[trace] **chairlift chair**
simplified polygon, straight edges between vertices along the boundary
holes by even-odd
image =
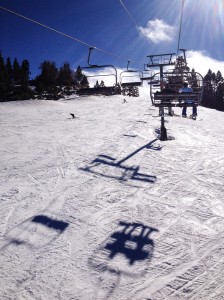
[[[189,107],[198,106],[201,101],[202,96],[203,92],[203,78],[201,74],[194,71],[190,71],[186,61],[185,49],[178,49],[184,52],[184,56],[177,56],[175,61],[173,60],[173,56],[175,53],[156,55],[149,55],[150,61],[148,65],[147,63],[147,67],[159,68],[160,72],[155,73],[150,83],[150,94],[152,103],[155,107],[159,107],[161,115],[160,140],[164,141],[167,140],[167,134],[165,126],[164,113],[164,108],[177,107]],[[192,93],[179,93],[179,89],[182,87],[184,82],[187,82],[191,87],[193,91]],[[168,66],[173,66],[173,70],[167,70]],[[164,66],[166,69],[164,72]]]
[[[160,72],[155,73],[151,81],[150,88],[150,93],[152,104],[157,107],[178,107],[198,105],[201,101],[203,90],[203,78],[201,74],[194,71],[190,71],[186,61],[185,49],[178,49],[183,52],[183,56],[177,56],[175,61],[173,60],[173,56],[175,53],[147,56],[150,58],[150,62],[147,66],[153,67],[152,66],[160,68]],[[188,82],[189,86],[193,89],[193,93],[188,94],[184,93],[179,93],[179,89],[182,87],[184,82]],[[163,92],[165,87],[169,89],[171,93],[167,92]],[[191,99],[192,103],[185,104],[187,99]],[[170,66],[174,66],[170,70],[168,69],[164,71],[164,67],[168,68]],[[156,57],[156,60],[153,58]]]
[[[203,78],[201,74],[197,72],[187,72],[177,73],[165,72],[164,71],[162,81],[158,72],[154,76],[159,78],[158,82],[150,84],[150,93],[152,104],[157,107],[180,107],[187,106],[191,107],[193,106],[198,106],[201,102],[203,91]],[[179,93],[179,89],[182,87],[184,82],[187,82],[194,92],[191,93]],[[191,103],[185,103],[188,99],[192,100]],[[169,89],[169,92],[165,92],[164,88]]]
[[[154,75],[155,73],[153,69],[148,69],[144,64],[144,70],[142,72],[142,80],[143,82],[146,81],[148,82],[149,85],[154,78],[155,80]]]
[[[91,78],[96,77],[94,78],[101,77],[114,77],[114,81],[115,81],[113,86],[96,87],[86,88],[85,88],[78,90],[78,94],[81,95],[90,95],[97,94],[110,95],[117,94],[119,93],[117,75],[117,69],[112,65],[94,65],[90,64],[90,59],[91,53],[94,48],[95,47],[91,47],[89,48],[88,61],[88,66],[82,67],[80,68],[83,69],[92,69],[90,70],[96,69],[109,68],[113,70],[113,73],[105,74],[90,75],[86,75],[87,78]]]
[[[129,69],[129,65],[130,61],[128,61],[127,68],[128,69],[120,73],[120,85],[125,88],[126,87],[137,87],[142,85],[142,79],[143,75],[141,70],[131,70]]]

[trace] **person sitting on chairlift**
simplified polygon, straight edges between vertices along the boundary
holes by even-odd
[[[170,89],[168,84],[166,84],[165,87],[161,92],[161,94],[175,94],[176,92],[174,90]],[[169,116],[173,116],[173,114],[172,107],[168,107],[168,114]],[[162,113],[162,109],[160,106],[159,111],[160,109],[159,114],[160,116]]]
[[[192,93],[193,91],[191,87],[188,87],[188,82],[184,82],[183,85],[183,87],[179,89],[179,93]],[[192,112],[192,116],[195,117],[197,116],[197,108],[195,104],[194,106],[194,101],[190,99],[187,99],[185,102],[185,104],[193,104]],[[182,113],[182,117],[187,117],[187,106],[183,106]]]

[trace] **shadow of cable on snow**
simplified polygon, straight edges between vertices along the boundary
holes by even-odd
[[[81,170],[108,178],[116,179],[122,182],[129,181],[129,180],[146,182],[149,183],[155,183],[156,179],[156,176],[145,174],[140,172],[140,166],[128,166],[124,164],[126,161],[144,149],[159,151],[163,148],[160,146],[154,146],[153,143],[159,139],[154,139],[154,140],[141,147],[128,155],[122,159],[118,160],[117,159],[104,154],[98,155],[98,157],[92,161],[90,165],[79,169]],[[104,167],[101,171],[102,166],[108,166],[109,172]]]
[[[147,271],[148,265],[153,256],[154,248],[154,241],[150,238],[151,233],[160,231],[155,228],[147,226],[141,223],[130,223],[121,221],[119,224],[119,228],[114,232],[95,250],[93,255],[89,260],[89,264],[94,270],[99,272],[103,278],[106,278],[107,287],[104,293],[104,299],[109,298],[115,291],[118,287],[122,275],[134,278],[144,276]],[[98,286],[97,293],[99,292],[99,289],[104,289],[102,279]],[[111,281],[110,287],[108,289],[108,281]]]

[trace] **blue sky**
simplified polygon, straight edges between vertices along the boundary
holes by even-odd
[[[146,56],[150,54],[168,53],[177,51],[178,38],[182,0],[74,0],[59,1],[51,0],[46,1],[40,0],[0,0],[0,6],[6,8],[66,34],[114,55],[109,55],[95,49],[92,55],[91,60],[93,64],[112,64],[120,68],[125,68],[128,60],[132,60],[130,67],[142,69],[144,64],[148,62]],[[0,50],[5,58],[9,56],[12,60],[16,57],[20,62],[24,59],[29,59],[32,78],[39,73],[39,65],[45,60],[55,61],[58,68],[65,62],[69,62],[72,68],[76,69],[77,65],[87,66],[88,46],[79,43],[17,16],[0,8]],[[188,49],[189,65],[202,73],[206,73],[209,67],[214,71],[220,69],[224,76],[224,0],[185,0],[184,5],[180,47]]]

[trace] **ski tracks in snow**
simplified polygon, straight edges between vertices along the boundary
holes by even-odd
[[[65,103],[47,101],[42,111],[43,102],[30,102],[18,110],[17,117],[20,122],[20,132],[10,123],[10,131],[13,135],[13,140],[7,140],[4,134],[5,147],[3,153],[9,161],[1,178],[4,189],[1,199],[3,206],[1,215],[3,222],[0,229],[1,237],[1,299],[63,300],[118,299],[155,300],[184,299],[199,300],[222,299],[224,291],[223,280],[223,248],[222,244],[224,219],[223,194],[223,167],[224,157],[222,152],[223,139],[215,129],[221,120],[221,113],[201,108],[202,122],[178,118],[169,118],[166,124],[168,131],[176,139],[165,142],[160,142],[154,138],[154,131],[160,127],[159,119],[151,117],[156,108],[149,108],[148,99],[129,100],[127,104],[122,105],[122,97],[116,96],[107,98],[93,97]],[[16,151],[14,143],[22,149],[18,160],[15,155]],[[6,103],[7,108],[4,121],[5,127],[8,122],[7,114],[12,115]],[[74,120],[67,117],[71,111],[79,118]],[[26,130],[29,123],[36,138]],[[26,110],[31,114],[23,121]],[[32,152],[25,146],[27,142]],[[206,123],[210,115],[212,119]],[[7,147],[11,146],[10,154]]]
[[[221,195],[223,194],[223,189],[220,183],[220,175],[223,179],[222,154],[218,152],[218,159],[214,154],[213,150],[217,148],[212,145],[211,138],[208,133],[204,134],[204,128],[199,128],[195,135],[200,134],[205,137],[200,145],[192,146],[188,139],[185,147],[183,149],[180,144],[174,151],[169,164],[165,164],[171,171],[166,173],[165,168],[160,174],[165,173],[166,175],[165,186],[163,181],[158,183],[151,191],[154,198],[159,197],[154,202],[166,205],[173,216],[171,222],[167,221],[168,225],[157,241],[157,247],[158,261],[162,262],[153,267],[149,274],[156,278],[157,284],[148,279],[139,289],[139,294],[143,297],[147,290],[153,290],[153,288],[147,288],[150,284],[154,286],[155,292],[150,292],[151,297],[145,298],[150,300],[165,299],[222,299],[223,291],[223,282],[219,280],[222,270],[224,261],[222,257],[222,237],[223,235],[222,228],[216,224],[223,224],[223,220],[220,215],[223,210]],[[185,167],[175,169],[172,164],[177,167],[175,160],[185,159]],[[217,171],[217,165],[212,165],[214,161],[219,162],[219,168]],[[170,258],[163,261],[164,252]],[[213,208],[217,206],[222,210],[219,213]],[[217,275],[217,279],[214,278],[214,268],[216,269]],[[158,277],[154,274],[160,269]],[[185,140],[183,132],[182,136],[184,144]],[[193,140],[193,134],[189,137]],[[171,243],[165,241],[170,239]],[[189,163],[188,158],[192,158]],[[208,166],[207,162],[211,162]],[[213,180],[209,179],[213,176]],[[216,284],[216,280],[220,282]]]

